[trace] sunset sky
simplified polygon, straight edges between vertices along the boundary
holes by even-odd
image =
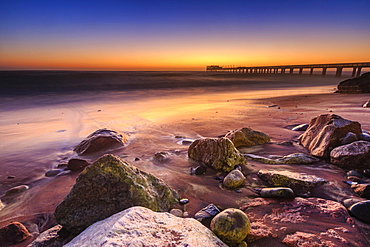
[[[370,0],[322,0],[300,1],[296,0],[226,1],[205,1],[197,0],[179,1],[175,0],[167,1],[118,0],[114,1],[76,1],[0,0],[0,69],[60,69],[101,70],[204,70],[207,65],[215,64],[223,66],[230,65],[253,66],[322,63],[370,62]]]

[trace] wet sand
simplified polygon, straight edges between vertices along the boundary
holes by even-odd
[[[218,180],[213,179],[218,174],[209,168],[205,176],[190,176],[190,168],[198,165],[187,159],[187,145],[182,144],[182,138],[217,137],[225,134],[232,129],[246,127],[267,133],[272,138],[272,143],[241,151],[263,155],[273,154],[284,155],[296,152],[306,152],[297,143],[297,138],[301,133],[290,130],[291,126],[309,122],[311,118],[326,113],[334,113],[348,119],[360,122],[364,130],[370,131],[369,110],[360,106],[370,98],[370,94],[353,95],[333,94],[340,78],[303,77],[295,76],[287,79],[280,78],[278,82],[271,83],[262,81],[252,85],[236,85],[226,86],[221,83],[216,87],[208,87],[165,89],[154,89],[123,91],[110,91],[81,94],[71,92],[67,94],[52,94],[11,97],[2,96],[0,126],[1,141],[0,168],[0,199],[7,205],[0,213],[0,228],[12,220],[37,223],[43,231],[54,224],[52,214],[56,206],[68,193],[79,173],[72,173],[55,177],[45,177],[45,172],[78,156],[72,150],[85,137],[99,128],[106,128],[123,132],[129,134],[129,143],[123,148],[112,152],[135,166],[160,178],[179,192],[180,196],[191,199],[186,209],[191,216],[211,202],[222,208],[239,207],[256,196],[255,192],[251,189],[254,185],[253,172],[273,166],[251,161],[243,168],[246,174],[251,174],[247,179],[251,186],[243,188],[241,193],[222,189]],[[346,178],[343,170],[325,166],[291,166],[285,165],[278,168],[294,171],[307,172],[338,182],[331,188],[314,192],[315,196],[339,201],[352,193],[345,184],[339,183]],[[3,194],[10,188],[24,184],[29,185],[30,189],[20,194],[9,196]],[[153,160],[154,153],[162,151],[168,152],[170,156],[166,162],[158,163]],[[293,141],[294,146],[280,146],[275,142]],[[92,162],[101,155],[83,157]],[[331,189],[335,189],[334,193],[325,193]],[[218,80],[222,82],[224,77],[219,75]],[[275,104],[279,107],[267,107]]]

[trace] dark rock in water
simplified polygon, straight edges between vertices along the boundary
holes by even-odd
[[[368,201],[364,201],[353,204],[349,209],[350,214],[359,219],[365,222],[370,223],[370,200],[366,200]]]
[[[308,128],[299,138],[301,144],[309,150],[312,155],[320,157],[329,158],[330,152],[333,148],[340,146],[342,139],[346,136],[348,132],[352,132],[357,135],[361,133],[361,125],[357,122],[344,119],[338,115],[332,114],[325,114],[311,119],[310,124]]]
[[[370,100],[369,100],[362,106],[365,108],[370,108]]]
[[[20,185],[9,189],[5,194],[6,195],[11,195],[23,192],[29,189],[29,186],[27,185]]]
[[[354,176],[359,178],[363,178],[363,175],[358,172],[355,170],[351,170],[347,172],[347,176]]]
[[[306,131],[309,125],[310,124],[302,124],[297,126],[296,126],[291,129],[294,131]]]
[[[326,180],[321,178],[314,175],[310,175],[302,173],[274,170],[260,170],[257,174],[260,178],[272,186],[279,187],[288,187],[292,189],[297,195],[301,196],[305,196],[309,195],[311,189],[319,185],[323,184],[327,182]]]
[[[261,189],[260,193],[261,197],[268,198],[291,198],[295,197],[294,191],[290,188],[284,187],[274,187],[272,188],[265,188]]]
[[[356,176],[347,176],[347,180],[359,183],[363,180],[362,179]]]
[[[242,211],[238,209],[233,208],[229,208],[216,215],[212,220],[210,226],[211,230],[224,242],[230,246],[233,246],[242,242],[247,236],[251,228],[250,220],[246,214]]]
[[[226,188],[233,189],[240,187],[244,182],[245,180],[245,178],[243,174],[240,170],[233,170],[224,178],[223,183],[223,184]]]
[[[361,197],[365,198],[370,199],[370,184],[354,184],[352,185],[351,186],[351,187],[355,193],[359,195]]]
[[[31,236],[29,232],[25,226],[22,223],[18,222],[13,222],[8,225],[0,229],[0,242],[1,246],[5,246],[12,245],[20,243],[24,241],[29,237]]]
[[[230,132],[225,135],[225,137],[230,139],[236,147],[244,146],[249,147],[257,145],[265,144],[270,142],[270,137],[266,134],[262,132],[251,130],[253,129],[247,128],[243,128],[241,129],[237,129]]]
[[[87,167],[87,166],[91,164],[87,161],[82,159],[73,158],[68,161],[67,168],[68,169],[72,171],[81,171]]]
[[[104,152],[110,149],[114,149],[119,148],[124,146],[124,144],[127,140],[127,136],[122,135],[115,131],[104,129],[99,129],[88,136],[88,137],[75,147],[74,151],[75,151],[80,155],[86,155],[96,153]]]
[[[292,146],[293,144],[293,142],[291,141],[285,141],[283,142],[279,142],[275,143],[278,145],[287,146]]]
[[[64,242],[64,239],[60,237],[59,232],[61,230],[62,226],[61,225],[57,225],[41,233],[28,247],[62,247]]]
[[[348,169],[357,169],[370,167],[370,142],[362,141],[357,141],[352,143],[334,148],[330,153],[330,159],[331,163],[343,168]]]
[[[201,221],[208,218],[212,217],[218,214],[221,211],[213,204],[209,204],[209,205],[197,212],[194,217],[195,217],[196,220]]]
[[[362,133],[357,135],[358,139],[361,140],[367,141],[370,142],[370,134],[366,133],[367,132],[362,132]]]
[[[183,139],[182,142],[183,145],[189,145],[195,141],[191,139]]]
[[[369,178],[370,178],[370,169],[364,169],[363,171],[363,175]]]
[[[348,208],[357,203],[360,202],[364,201],[364,199],[358,198],[348,198],[344,200],[343,200],[342,204],[347,208]]]
[[[234,169],[235,165],[246,164],[246,161],[242,154],[237,150],[232,142],[227,138],[208,138],[204,139],[198,139],[193,142],[190,146],[188,150],[188,156],[192,159],[201,162],[217,170],[228,172]]]
[[[207,168],[204,166],[198,166],[194,168],[191,168],[191,175],[201,175],[206,173]]]
[[[368,72],[363,74],[359,77],[354,78],[345,80],[339,83],[338,87],[338,91],[341,93],[370,93],[370,72]]]
[[[141,159],[137,157],[136,156],[135,161],[139,161]]]
[[[163,163],[167,161],[169,156],[169,153],[167,152],[159,152],[155,153],[154,157],[154,161],[161,163]]]
[[[358,140],[357,135],[351,132],[348,132],[344,138],[343,138],[341,143],[342,145],[349,144],[353,142]]]
[[[83,171],[79,176],[70,192],[57,207],[54,214],[57,221],[60,224],[72,233],[79,233],[87,227],[95,222],[106,218],[118,212],[133,206],[138,205],[146,207],[156,211],[168,211],[174,203],[178,203],[179,196],[161,180],[148,173],[142,171],[113,155],[104,155]]]
[[[62,172],[64,170],[60,169],[53,169],[48,171],[45,173],[46,178],[47,177],[52,177],[56,176]]]
[[[8,176],[7,179],[14,179],[16,177],[14,176]]]

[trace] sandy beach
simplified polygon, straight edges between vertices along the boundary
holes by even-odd
[[[74,157],[79,157],[72,149],[88,135],[98,129],[105,128],[122,132],[130,135],[126,147],[112,152],[131,164],[162,179],[183,197],[191,200],[186,209],[190,217],[211,202],[222,208],[239,207],[256,196],[255,192],[247,187],[242,189],[242,193],[222,189],[214,178],[218,173],[209,169],[204,176],[190,176],[190,168],[198,165],[187,158],[188,144],[181,143],[184,138],[193,140],[203,137],[219,137],[236,128],[248,127],[268,134],[273,142],[243,151],[260,155],[285,155],[297,152],[305,152],[303,147],[299,146],[297,139],[301,132],[292,131],[290,127],[309,122],[311,118],[327,113],[333,113],[347,119],[360,122],[363,130],[370,131],[369,109],[361,106],[370,98],[370,94],[336,94],[334,89],[343,78],[312,76],[292,76],[257,77],[252,81],[243,79],[242,75],[214,75],[212,80],[197,74],[188,79],[197,87],[170,87],[134,88],[127,90],[84,91],[48,92],[18,95],[2,95],[0,99],[0,134],[1,138],[0,169],[0,198],[6,206],[0,212],[0,228],[15,220],[37,225],[42,232],[55,224],[52,214],[55,208],[68,193],[78,177],[78,173],[68,173],[54,177],[46,177],[45,173]],[[345,172],[339,169],[330,170],[318,167],[281,165],[279,168],[293,171],[310,172],[327,179],[338,181],[338,186],[347,193],[342,194],[338,191],[330,195],[322,191],[313,192],[313,196],[340,201],[350,192],[346,185],[339,182],[345,179]],[[260,169],[269,168],[274,166],[248,160],[247,173],[252,174]],[[19,185],[29,185],[29,190],[13,195],[5,195],[6,190]],[[156,162],[153,157],[156,152],[168,152],[170,156],[169,161],[162,163]],[[162,76],[162,82],[169,84],[185,75]],[[276,143],[292,140],[293,145],[285,147]],[[83,157],[92,163],[99,155]],[[364,237],[356,235],[361,243],[365,243]],[[29,241],[18,246],[26,246]],[[252,181],[252,175],[246,179]]]

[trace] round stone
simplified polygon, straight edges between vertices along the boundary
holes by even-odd
[[[229,208],[216,215],[212,220],[210,226],[211,230],[224,242],[229,245],[235,245],[241,243],[245,239],[249,232],[251,227],[249,219],[247,215],[242,211],[238,209]]]
[[[370,223],[370,200],[366,200],[368,201],[364,201],[353,204],[349,209],[350,214],[357,218],[358,219],[368,223]]]
[[[245,180],[245,178],[243,174],[240,170],[233,170],[225,177],[223,181],[223,185],[228,188],[233,189],[240,187],[244,182]]]
[[[260,193],[261,197],[270,198],[291,198],[295,196],[294,192],[291,188],[285,187],[275,187],[273,188],[265,188],[261,189]]]
[[[68,161],[67,168],[72,171],[81,171],[90,164],[89,163],[89,162],[85,160],[81,159],[73,158]]]

